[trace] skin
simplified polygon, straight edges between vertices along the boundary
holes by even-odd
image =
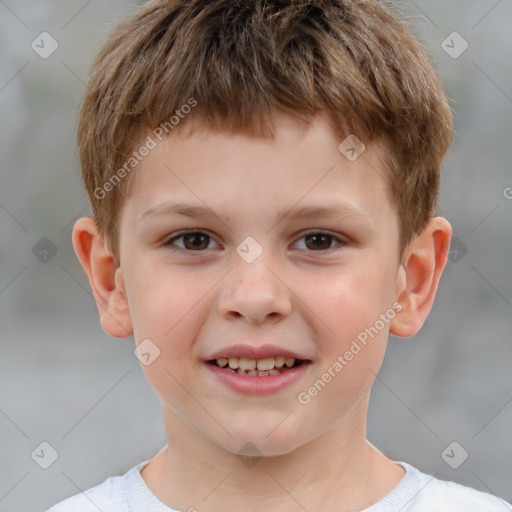
[[[204,129],[174,134],[147,154],[130,179],[136,180],[120,214],[119,266],[115,261],[90,217],[77,220],[72,239],[78,256],[90,280],[104,330],[115,338],[133,335],[137,344],[148,338],[160,349],[160,356],[142,369],[161,400],[168,444],[140,473],[150,489],[161,501],[178,510],[199,510],[360,511],[392,491],[405,472],[366,440],[366,418],[370,391],[383,359],[389,332],[402,337],[416,334],[429,314],[448,252],[451,228],[446,218],[434,217],[399,258],[399,220],[385,185],[380,146],[368,144],[365,151],[352,163],[338,149],[340,141],[326,118],[319,114],[309,126],[281,113],[276,116],[276,138],[266,140]],[[255,345],[269,343],[301,353],[312,361],[302,379],[268,396],[247,396],[227,388],[208,371],[203,359],[223,347],[243,342]],[[402,308],[307,405],[298,402],[297,394],[308,389],[350,346],[353,340],[398,301]],[[171,200],[210,208],[210,216],[194,218],[169,213],[143,214]],[[321,206],[347,204],[353,211],[336,217],[294,218],[293,214],[299,206]],[[253,237],[264,251],[253,263],[246,263],[235,250],[247,236]],[[187,228],[207,234],[199,242],[200,250],[194,249],[193,240],[178,238],[170,245],[164,244]],[[256,447],[258,457],[249,464],[239,456],[248,442]],[[313,230],[333,237],[308,237]]]

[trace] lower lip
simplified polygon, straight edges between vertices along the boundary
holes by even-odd
[[[279,391],[290,385],[300,379],[308,370],[310,363],[303,363],[298,366],[285,371],[278,375],[258,376],[241,375],[209,363],[205,363],[206,367],[224,384],[235,391],[249,395],[262,395],[271,394]]]

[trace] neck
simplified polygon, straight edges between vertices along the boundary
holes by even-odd
[[[353,417],[318,437],[285,454],[279,456],[246,458],[225,449],[184,423],[171,411],[164,407],[164,416],[168,437],[168,444],[144,469],[141,474],[149,488],[161,501],[178,510],[209,512],[221,510],[228,512],[237,511],[278,510],[282,512],[304,510],[333,510],[346,511],[363,510],[380,499],[394,488],[404,475],[404,470],[387,458],[366,440],[365,411],[361,411],[357,419]]]

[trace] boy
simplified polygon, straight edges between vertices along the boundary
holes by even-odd
[[[403,462],[391,461],[365,439],[368,397],[384,356],[388,335],[413,336],[422,326],[430,311],[447,256],[451,234],[449,221],[435,215],[441,163],[452,139],[452,117],[448,102],[427,55],[398,16],[375,0],[152,1],[114,31],[95,62],[80,114],[78,137],[83,177],[96,217],[77,220],[72,240],[96,298],[103,330],[115,337],[134,336],[143,370],[161,400],[168,443],[154,458],[52,508],[51,512],[122,511],[372,511],[448,512],[512,510],[501,499],[452,483],[440,481]]]

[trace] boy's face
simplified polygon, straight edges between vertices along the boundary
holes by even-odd
[[[339,141],[324,118],[318,116],[309,129],[289,117],[279,115],[275,140],[268,141],[201,129],[190,135],[171,138],[153,148],[133,172],[133,186],[123,208],[120,223],[118,284],[124,288],[137,345],[148,338],[161,354],[143,370],[163,404],[168,430],[178,426],[236,453],[249,441],[264,455],[284,454],[332,430],[349,440],[355,429],[364,429],[369,391],[382,362],[389,330],[390,310],[402,290],[399,260],[399,223],[386,186],[377,147],[369,146],[353,163],[338,150]],[[233,345],[274,346],[276,354],[287,351],[307,361],[296,370],[277,376],[240,376],[207,363],[215,354],[236,356]],[[172,213],[172,203],[182,203],[207,212],[197,216]],[[338,208],[337,214],[304,215],[303,209]],[[374,337],[367,335],[366,346],[357,339],[370,326]],[[307,392],[326,373],[318,392]],[[201,234],[177,238],[184,229]],[[275,390],[264,384],[265,379],[275,380]],[[250,378],[252,386],[244,388]]]

